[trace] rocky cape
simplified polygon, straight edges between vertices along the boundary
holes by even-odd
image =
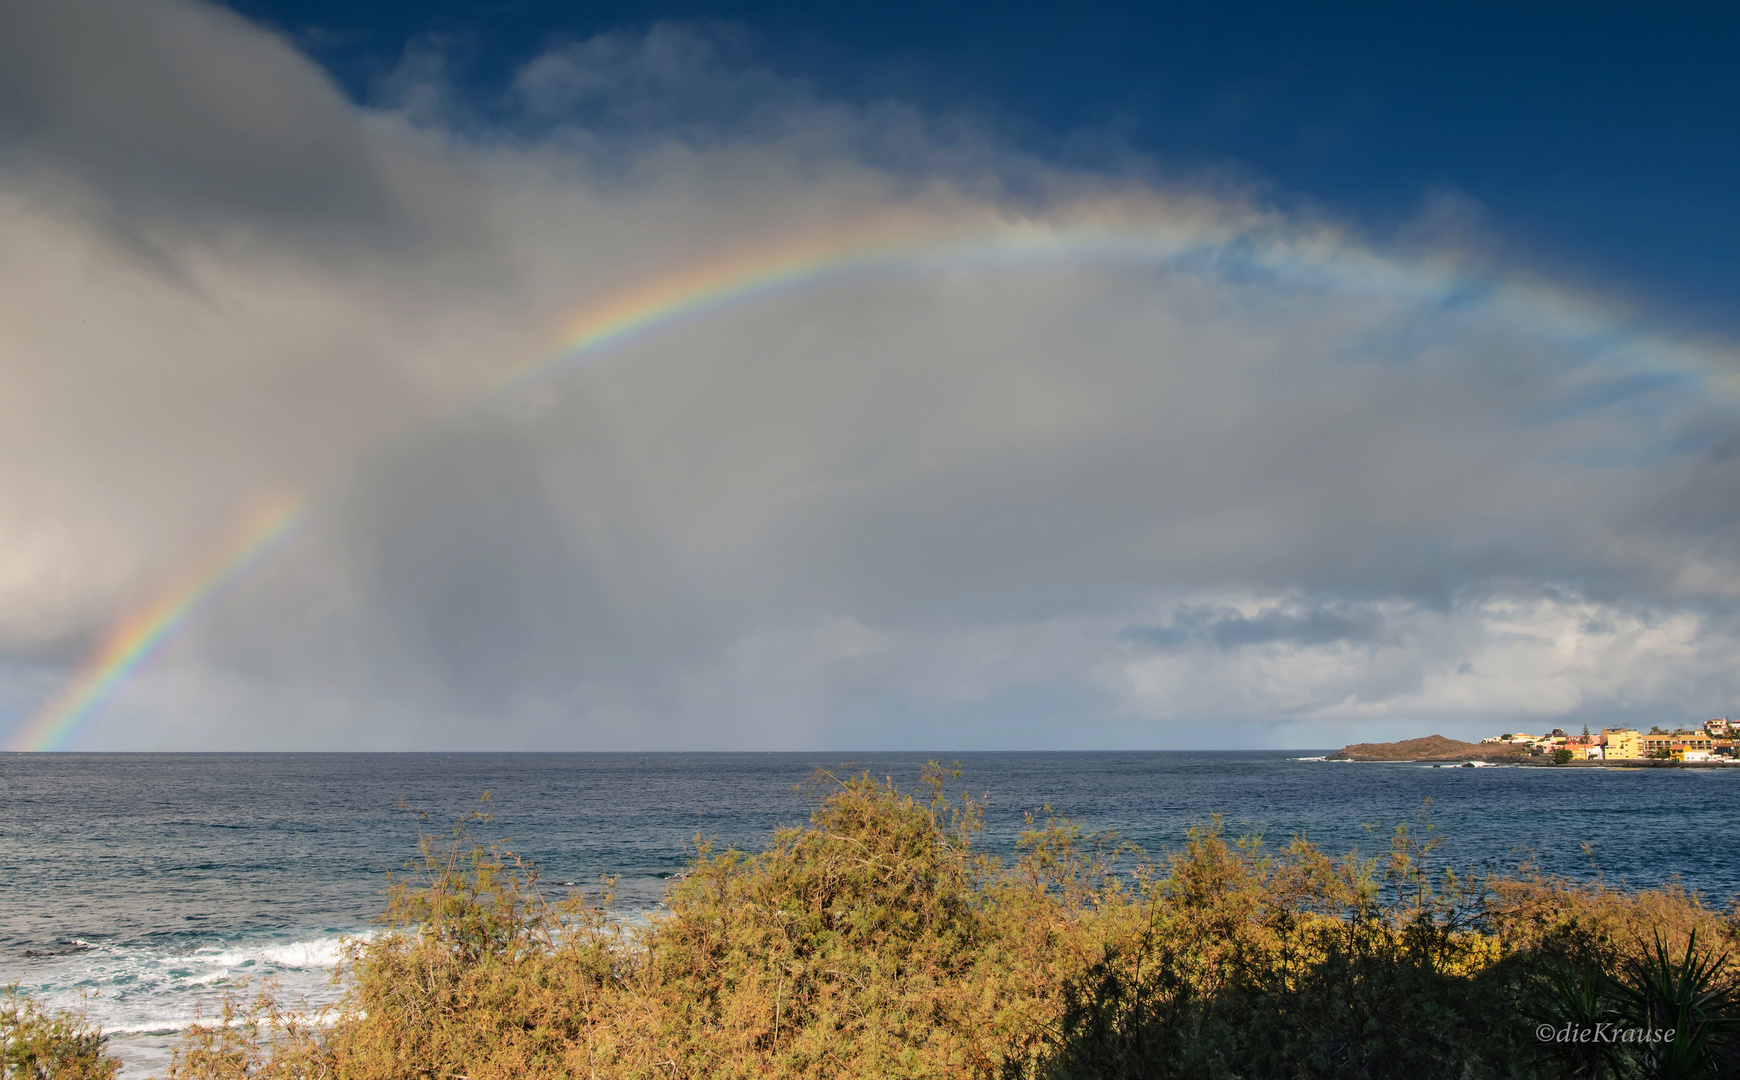
[[[1485,760],[1501,760],[1527,757],[1527,751],[1510,745],[1467,743],[1434,734],[1426,737],[1387,743],[1364,743],[1350,745],[1333,754],[1327,755],[1327,760],[1372,761],[1416,761],[1435,762]]]

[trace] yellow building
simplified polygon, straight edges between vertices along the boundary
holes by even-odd
[[[1602,734],[1605,740],[1605,759],[1610,760],[1634,760],[1640,758],[1643,753],[1640,743],[1640,732],[1632,729],[1603,729]]]
[[[1715,741],[1704,732],[1682,732],[1667,734],[1648,734],[1640,736],[1640,747],[1645,757],[1677,746],[1689,749],[1712,749]]]

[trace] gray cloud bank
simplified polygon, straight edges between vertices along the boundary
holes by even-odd
[[[353,106],[290,44],[224,11],[190,2],[64,0],[0,6],[0,709],[20,725],[112,624],[196,563],[249,502],[273,490],[315,494],[305,528],[287,550],[207,604],[79,736],[86,747],[686,748],[1325,745],[1366,737],[1724,713],[1739,691],[1740,458],[1731,352],[1556,330],[1549,310],[1491,271],[1462,293],[1393,287],[1458,254],[1453,233],[1407,255],[1371,250],[1324,223],[1286,221],[1236,191],[1066,171],[1015,152],[973,123],[884,103],[836,103],[765,67],[728,27],[666,26],[561,46],[530,62],[491,110],[474,110],[443,78],[440,51],[416,47],[368,107]],[[1073,263],[876,277],[788,293],[671,327],[518,394],[455,409],[550,343],[588,301],[708,257],[883,212],[945,230],[965,222],[1063,222],[1089,204],[1235,237],[1200,266]],[[1376,268],[1368,278],[1282,274],[1238,254],[1253,233]]]

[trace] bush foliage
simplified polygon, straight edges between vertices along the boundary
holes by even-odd
[[[120,1069],[120,1062],[105,1055],[107,1038],[77,1014],[46,1010],[11,986],[0,997],[0,1076],[8,1080],[109,1080]]]
[[[1181,848],[1152,863],[1126,844],[1055,818],[1030,819],[1012,860],[990,858],[981,845],[981,804],[943,794],[951,775],[933,764],[916,794],[873,779],[818,773],[811,823],[779,832],[761,854],[701,849],[661,910],[642,924],[611,917],[608,894],[547,897],[533,866],[472,836],[481,819],[462,821],[450,837],[426,839],[410,873],[392,882],[383,933],[348,946],[342,1004],[315,1017],[285,1009],[269,992],[190,1032],[176,1055],[173,1076],[428,1080],[539,1077],[964,1077],[1035,1080],[1095,1077],[1278,1078],[1721,1076],[1735,1065],[1736,966],[1728,954],[1740,922],[1678,887],[1640,893],[1519,873],[1498,879],[1458,875],[1436,862],[1429,824],[1400,825],[1380,856],[1329,856],[1301,838],[1279,848],[1228,835],[1217,819],[1190,832]],[[1674,1043],[1593,1044],[1536,1037],[1572,1025],[1679,1027]]]

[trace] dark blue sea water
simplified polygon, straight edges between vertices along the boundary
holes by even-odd
[[[441,834],[487,790],[493,831],[536,862],[550,881],[588,885],[617,874],[619,904],[629,917],[653,908],[702,835],[722,845],[759,848],[775,827],[805,819],[809,798],[796,787],[818,768],[841,769],[845,754],[0,755],[0,983],[13,981],[58,1004],[79,1004],[115,1032],[133,1073],[160,1066],[173,1033],[243,980],[271,974],[291,993],[329,999],[327,979],[341,936],[366,932],[382,903],[384,875],[414,854],[419,827]],[[1530,856],[1544,871],[1652,886],[1677,876],[1718,902],[1740,891],[1740,860],[1725,823],[1740,791],[1740,768],[1695,770],[1459,768],[1311,761],[1318,751],[1134,753],[968,753],[942,756],[964,772],[952,785],[988,799],[986,843],[1008,851],[1026,813],[1048,806],[1092,829],[1116,830],[1155,855],[1179,844],[1187,827],[1219,813],[1233,832],[1255,831],[1278,843],[1299,832],[1333,852],[1382,850],[1387,828],[1426,810],[1444,841],[1438,857],[1459,866],[1507,868]],[[856,766],[910,789],[929,754],[876,754],[852,758]]]

